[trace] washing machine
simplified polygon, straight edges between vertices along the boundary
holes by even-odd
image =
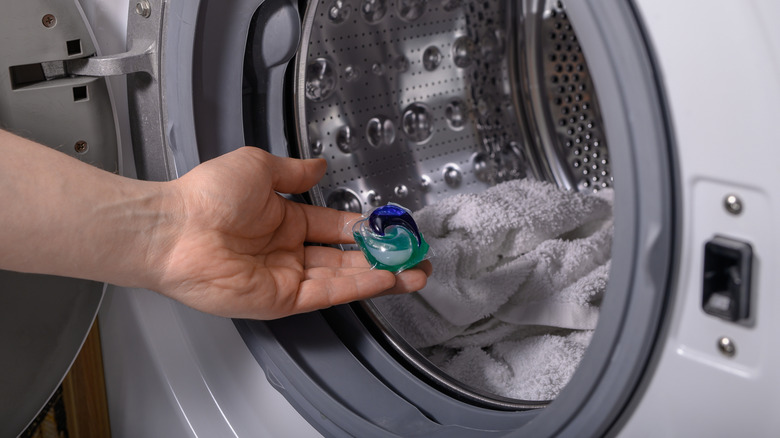
[[[528,178],[546,181],[570,193],[614,192],[611,267],[595,330],[567,385],[552,399],[511,398],[468,385],[444,371],[412,346],[369,300],[271,321],[234,320],[203,314],[153,292],[67,279],[3,273],[3,351],[0,389],[16,408],[3,407],[0,435],[12,436],[22,430],[62,379],[98,309],[112,435],[117,436],[217,437],[352,436],[362,437],[603,436],[773,436],[780,427],[774,408],[780,401],[780,358],[774,337],[779,331],[778,269],[780,177],[774,127],[780,95],[780,6],[774,1],[526,0],[292,0],[177,1],[37,0],[4,6],[0,114],[3,125],[104,169],[144,179],[169,181],[205,161],[249,143],[282,156],[326,158],[330,170],[315,188],[293,199],[361,213],[389,201],[418,209],[458,193],[480,193],[505,181]]]

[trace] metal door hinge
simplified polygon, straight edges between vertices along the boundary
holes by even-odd
[[[134,73],[147,73],[151,75],[155,75],[157,66],[156,57],[156,44],[152,44],[147,47],[129,51],[121,54],[98,57],[92,57],[50,62],[59,70],[62,70],[63,74],[81,76],[90,76],[101,77],[123,75]],[[61,62],[62,67],[58,66]]]
[[[127,39],[128,51],[122,54],[66,60],[65,69],[70,75],[85,76],[108,76],[127,75],[129,112],[134,155],[138,177],[142,179],[155,180],[167,180],[175,178],[177,174],[173,158],[163,130],[165,115],[162,105],[163,84],[161,80],[160,69],[162,54],[162,42],[165,19],[166,0],[141,0],[129,4]]]

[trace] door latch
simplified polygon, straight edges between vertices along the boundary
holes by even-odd
[[[709,314],[731,322],[746,322],[750,316],[751,292],[752,259],[753,255],[752,246],[748,243],[721,236],[716,236],[705,244],[704,251],[704,262],[702,304],[704,311]]]

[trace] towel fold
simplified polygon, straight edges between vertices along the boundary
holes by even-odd
[[[561,289],[595,267],[587,258],[602,264],[608,259],[611,241],[611,201],[609,197],[562,191],[552,184],[525,179],[500,184],[480,194],[456,195],[424,208],[415,214],[418,225],[436,254],[434,272],[426,287],[420,294],[432,308],[456,326],[468,325],[494,314],[512,298],[513,304],[521,312],[527,301],[539,302],[543,296],[550,298],[555,290]],[[579,322],[575,328],[592,328],[581,325],[595,322],[591,311],[584,311],[583,315],[571,317],[571,323]],[[559,321],[552,319],[531,322],[563,327],[565,317]],[[516,321],[510,309],[502,311],[509,323]],[[576,266],[580,260],[585,264],[581,269]],[[597,226],[597,232],[588,235]],[[522,286],[523,294],[517,293]],[[556,314],[547,312],[551,318]]]
[[[373,299],[372,302],[377,309],[399,334],[404,339],[413,347],[419,349],[441,344],[461,334],[466,330],[468,326],[458,326],[454,325],[431,307],[416,292],[405,295],[390,295]]]
[[[568,383],[590,341],[593,331],[576,331],[565,335],[546,334],[537,336],[531,336],[518,341],[499,342],[488,349],[472,346],[463,348],[439,366],[451,376],[470,386],[507,397],[524,400],[553,400],[564,386]]]
[[[574,329],[595,329],[598,317],[598,307],[592,304],[599,298],[606,286],[609,270],[609,260],[612,232],[612,220],[607,220],[593,235],[569,241],[558,239],[545,242],[533,251],[525,255],[526,260],[533,261],[534,268],[521,287],[523,293],[516,293],[495,313],[495,317],[505,322],[516,324],[535,324]]]
[[[500,184],[481,193],[456,195],[426,207],[414,214],[418,225],[436,255],[431,260],[435,268],[425,289],[417,293],[373,299],[373,303],[404,339],[449,374],[469,385],[503,396],[529,400],[552,400],[573,374],[597,324],[599,305],[607,284],[612,233],[612,193],[607,189],[597,195],[562,191],[552,184],[524,179]]]

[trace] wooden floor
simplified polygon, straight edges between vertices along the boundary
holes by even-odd
[[[97,321],[93,326],[77,358],[63,382],[41,413],[20,437],[24,438],[110,438],[110,430],[98,326]]]

